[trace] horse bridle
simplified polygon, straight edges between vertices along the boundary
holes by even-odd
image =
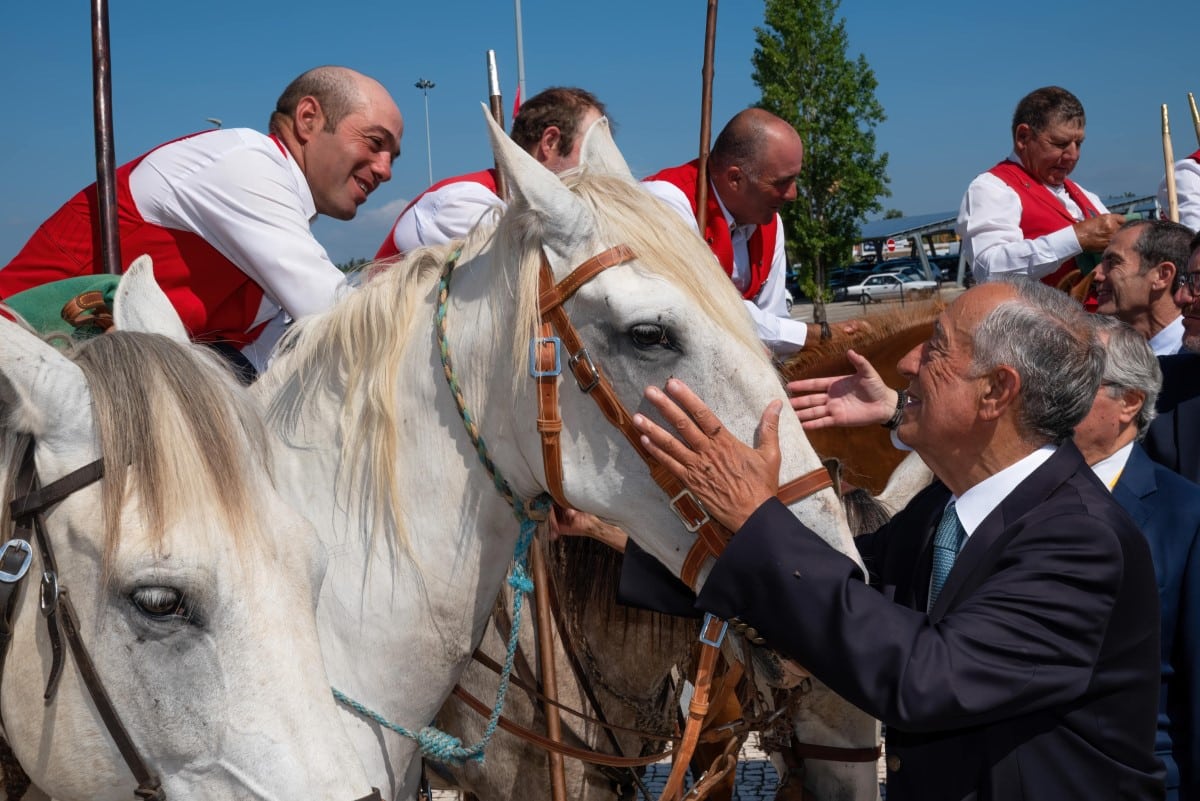
[[[38,477],[34,460],[35,443],[31,437],[21,461],[10,511],[14,526],[13,535],[0,550],[0,681],[13,633],[13,622],[20,588],[32,560],[32,541],[36,541],[43,568],[40,590],[40,608],[46,622],[51,645],[52,661],[44,695],[46,705],[53,701],[64,665],[63,636],[67,640],[81,677],[110,736],[138,784],[133,796],[144,801],[166,801],[166,795],[159,780],[142,757],[124,725],[109,696],[79,633],[78,617],[65,586],[60,583],[54,552],[46,531],[43,513],[72,494],[100,480],[104,473],[103,459],[98,459],[42,487]],[[379,790],[375,791],[356,801],[380,801]]]
[[[564,307],[564,303],[580,288],[606,269],[632,260],[637,256],[629,246],[622,244],[608,249],[582,263],[557,284],[543,250],[539,275],[539,332],[530,345],[531,375],[538,380],[538,406],[537,427],[541,437],[543,459],[548,491],[557,503],[568,507],[563,490],[563,473],[560,440],[562,421],[559,413],[557,380],[562,371],[562,350],[567,354],[567,365],[582,392],[592,397],[606,419],[623,434],[646,464],[653,479],[670,500],[670,506],[688,531],[698,534],[685,559],[680,578],[695,590],[700,570],[708,559],[716,559],[730,542],[732,533],[711,517],[691,491],[652,457],[641,443],[639,431],[633,426],[631,414],[617,396],[610,382],[594,363]],[[787,506],[833,485],[827,470],[822,466],[780,486],[777,496]]]

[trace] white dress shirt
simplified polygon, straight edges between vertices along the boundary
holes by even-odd
[[[1044,445],[1016,462],[970,488],[960,497],[956,499],[956,510],[965,532],[964,544],[989,514],[1024,480],[1053,455],[1058,447],[1053,445]]]
[[[1176,162],[1174,168],[1176,191],[1179,213],[1179,222],[1193,231],[1200,231],[1200,163],[1190,157]],[[1159,205],[1165,212],[1168,208],[1168,202],[1165,175],[1158,189]]]
[[[505,202],[485,186],[475,181],[465,180],[447,184],[436,190],[426,192],[400,216],[392,232],[393,243],[402,254],[410,253],[422,246],[440,245],[464,238],[485,214],[495,209],[499,215],[507,208]]]
[[[1177,354],[1181,351],[1184,332],[1183,318],[1180,314],[1169,324],[1151,338],[1148,343],[1155,356],[1164,356]]]
[[[1132,450],[1134,442],[1132,441],[1090,467],[1111,492],[1124,469]]]

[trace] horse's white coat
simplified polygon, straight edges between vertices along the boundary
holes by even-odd
[[[245,551],[238,552],[218,516],[187,508],[167,526],[160,548],[148,539],[134,492],[122,509],[121,538],[106,582],[101,574],[103,542],[99,484],[80,490],[50,510],[45,519],[61,577],[80,616],[81,636],[127,730],[172,801],[328,799],[346,801],[367,795],[371,788],[331,698],[317,640],[314,608],[325,560],[312,526],[284,504],[264,471],[253,492],[274,527],[245,539]],[[51,704],[41,700],[50,667],[50,645],[37,600],[42,559],[35,557],[15,613],[15,634],[4,665],[1,701],[6,738],[38,790],[62,801],[127,801],[136,784],[97,714],[72,655],[67,652],[61,682]],[[12,412],[0,427],[31,433],[37,440],[36,465],[44,485],[99,457],[89,389],[80,367],[17,325],[0,319],[0,411]],[[154,282],[148,258],[134,265],[120,284],[117,327],[156,331],[187,341],[180,321]],[[166,614],[156,619],[135,607],[135,600],[153,606],[175,591],[184,594],[193,622]],[[196,371],[209,370],[211,393],[234,391],[231,381],[197,358]]]
[[[363,470],[362,456],[343,457],[342,409],[348,363],[322,375],[320,387],[295,404],[295,386],[305,384],[302,328],[294,350],[281,352],[254,391],[273,408],[274,426],[291,449],[276,467],[281,483],[304,509],[326,542],[331,562],[317,613],[327,665],[335,687],[413,732],[433,719],[478,642],[509,564],[518,530],[512,512],[480,465],[444,379],[432,322],[436,291],[430,288],[417,309],[417,339],[400,355],[398,387],[371,387],[374,393],[394,392],[397,414],[394,491],[407,546],[379,533],[360,485],[345,478]],[[497,163],[507,177],[513,201],[493,240],[469,235],[453,279],[447,311],[450,344],[463,394],[500,472],[518,494],[529,499],[545,490],[533,383],[523,372],[523,354],[509,346],[519,321],[514,289],[523,281],[515,265],[495,256],[510,224],[545,251],[558,280],[583,261],[622,241],[602,239],[603,220],[555,176],[515,145],[488,119]],[[641,259],[609,269],[584,286],[567,306],[582,338],[628,408],[650,414],[642,389],[677,375],[700,394],[739,438],[750,441],[766,403],[785,397],[779,381],[751,333],[741,301],[699,240],[680,236],[688,266],[745,330],[737,335],[713,322],[693,294],[659,276]],[[568,377],[560,381],[565,493],[570,504],[623,526],[643,547],[678,574],[692,541],[633,449]],[[413,742],[346,712],[372,782],[405,799],[415,790],[419,764]],[[793,511],[845,553],[855,553],[840,505],[831,490],[799,503]],[[587,134],[580,170],[633,180],[603,121]],[[781,420],[782,478],[789,479],[821,466],[793,416]],[[646,194],[643,222],[656,228],[684,231],[681,222]],[[859,746],[875,744],[875,723],[852,711],[847,724]],[[669,348],[635,343],[634,328],[659,325],[669,335]],[[342,355],[323,347],[324,366]],[[359,292],[379,292],[381,287],[369,282]]]

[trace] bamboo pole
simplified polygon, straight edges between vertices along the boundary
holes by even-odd
[[[1163,151],[1164,156],[1168,209],[1168,219],[1173,222],[1179,223],[1179,215],[1177,193],[1175,180],[1173,151],[1170,134],[1168,115],[1168,106],[1162,103],[1161,110]]]
[[[92,0],[92,14],[93,84],[96,165],[97,169],[98,219],[102,265],[106,274],[118,275],[122,273],[117,218],[117,207],[115,177],[115,150],[113,142],[113,125],[111,109],[111,63],[109,41],[107,0]]]
[[[1200,144],[1200,111],[1198,111],[1196,102],[1193,93],[1189,92],[1188,97],[1189,104],[1198,144]]]
[[[699,161],[697,184],[697,208],[696,213],[698,229],[703,238],[707,220],[707,205],[709,185],[708,176],[708,162],[711,134],[711,119],[713,64],[715,45],[715,31],[717,11],[717,0],[708,0],[703,67],[702,72],[702,92]]]
[[[554,656],[554,628],[551,616],[548,581],[544,552],[545,544],[543,538],[537,537],[531,548],[531,564],[534,582],[537,625],[537,646],[542,677],[542,691],[548,701],[542,705],[545,714],[548,739],[556,743],[562,744],[562,732],[557,693],[556,670]],[[565,766],[562,754],[550,750],[547,755],[553,801],[566,801]]]
[[[489,105],[492,116],[501,129],[505,129],[504,115],[502,103],[502,96],[499,81],[494,50],[488,49],[487,54],[487,65],[489,92]],[[507,201],[508,197],[505,177],[497,163],[496,168],[496,188],[498,196],[503,200]]]

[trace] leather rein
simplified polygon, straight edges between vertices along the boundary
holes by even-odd
[[[100,480],[104,473],[103,459],[96,460],[43,487],[40,483],[34,461],[34,442],[31,438],[22,459],[15,487],[16,498],[10,502],[10,515],[14,524],[13,536],[0,548],[0,680],[13,632],[13,624],[19,593],[33,557],[32,542],[36,542],[43,569],[40,585],[40,610],[47,624],[52,656],[51,666],[43,698],[47,706],[53,701],[64,666],[63,637],[67,641],[81,677],[108,733],[138,784],[133,796],[144,801],[166,801],[166,795],[158,778],[146,763],[122,722],[83,642],[77,615],[66,588],[60,581],[53,549],[46,531],[43,515],[45,511],[78,491]],[[357,801],[380,801],[379,791],[375,791]]]

